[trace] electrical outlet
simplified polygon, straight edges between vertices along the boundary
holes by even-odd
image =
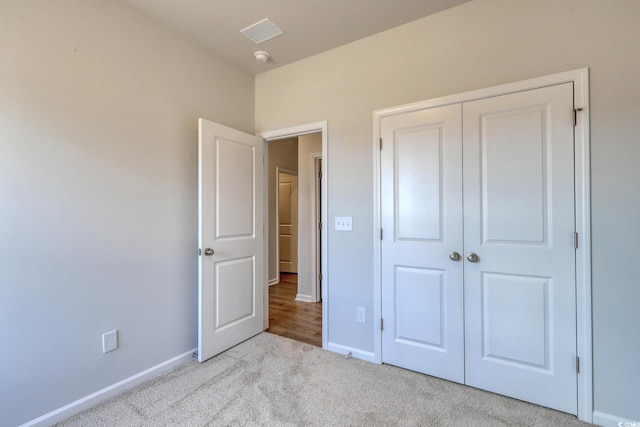
[[[107,353],[117,349],[118,347],[118,339],[117,330],[113,330],[102,335],[103,353]]]
[[[352,217],[335,217],[335,230],[340,231],[352,231]]]
[[[357,307],[357,322],[360,323],[366,323],[366,308],[364,307]]]

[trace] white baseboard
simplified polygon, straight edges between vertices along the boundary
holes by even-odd
[[[305,302],[309,302],[309,303],[313,302],[312,297],[309,295],[301,294],[297,294],[295,300],[298,301]]]
[[[329,342],[326,349],[330,351],[345,355],[346,357],[350,352],[352,357],[370,362],[375,363],[375,356],[373,352],[369,352],[359,349]]]
[[[19,427],[47,427],[59,422],[90,408],[107,399],[170,370],[174,367],[190,359],[197,349],[191,350],[118,382],[64,406],[23,424]]]
[[[605,427],[640,427],[640,421],[636,421],[629,419],[598,411],[593,411],[593,424],[598,425]]]
[[[279,283],[279,277],[275,277],[277,278],[269,279],[268,282],[268,286],[270,286],[275,285]]]

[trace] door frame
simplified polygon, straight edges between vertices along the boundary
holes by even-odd
[[[276,274],[277,281],[275,282],[268,283],[269,286],[279,283],[280,277],[280,263],[279,226],[279,185],[280,173],[286,173],[286,174],[298,176],[298,171],[294,171],[289,169],[277,167],[275,171],[276,175],[275,205],[276,206],[275,215],[276,231],[278,235],[276,239],[276,251],[277,257],[276,270],[277,276]],[[268,238],[268,223],[265,223],[265,229],[267,230],[267,234],[265,234],[265,238]],[[296,251],[298,251],[298,242],[296,242]],[[299,230],[297,230],[296,237],[298,236]],[[298,210],[296,207],[296,213],[298,216]],[[268,270],[268,264],[264,267]],[[265,166],[269,163],[265,161]],[[297,196],[296,201],[297,203]],[[297,253],[296,258],[297,260]]]
[[[555,74],[462,93],[379,110],[373,112],[373,186],[374,190],[373,229],[373,257],[374,291],[373,314],[374,324],[380,324],[382,308],[382,290],[381,275],[382,257],[380,234],[381,226],[381,155],[380,151],[381,125],[382,118],[418,110],[465,102],[566,83],[574,83],[574,107],[580,110],[577,114],[574,130],[575,225],[579,238],[579,244],[576,250],[576,276],[577,354],[580,359],[580,372],[578,376],[578,418],[589,423],[593,421],[593,377],[592,338],[591,249],[590,174],[589,68],[583,68]],[[382,364],[382,331],[378,330],[374,335],[374,361]],[[567,120],[571,120],[570,112],[567,112]]]
[[[328,255],[328,172],[328,121],[321,121],[287,128],[260,132],[256,135],[264,139],[264,163],[268,165],[268,149],[267,144],[271,141],[308,134],[320,132],[322,141],[323,175],[321,193],[322,201],[321,221],[323,225],[321,232],[321,273],[323,278],[322,295],[322,348],[327,350],[328,342],[328,308],[329,304]],[[263,281],[265,286],[264,305],[264,319],[263,324],[265,331],[269,326],[268,269],[265,268]],[[268,203],[268,172],[265,167],[264,178],[264,192],[265,204]],[[264,249],[265,257],[268,253],[268,242],[269,236],[268,227],[264,227],[265,240]],[[264,209],[264,224],[268,224],[268,209]]]
[[[310,180],[311,186],[311,216],[313,227],[314,227],[311,240],[312,250],[312,254],[315,255],[314,261],[311,265],[311,275],[315,279],[311,294],[312,302],[319,302],[321,299],[321,271],[318,271],[317,264],[323,265],[321,254],[322,250],[321,242],[323,229],[317,225],[322,222],[322,211],[318,216],[318,207],[322,208],[323,205],[322,200],[322,181],[324,177],[320,177],[319,174],[323,173],[321,164],[322,158],[322,153],[312,153],[310,157],[311,159],[311,166],[310,170],[312,175]]]

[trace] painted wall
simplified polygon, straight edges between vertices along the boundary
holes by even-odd
[[[372,171],[372,111],[383,108],[584,67],[591,68],[592,232],[595,409],[602,413],[640,421],[640,366],[637,362],[640,351],[640,335],[637,330],[640,295],[640,264],[635,260],[640,252],[640,201],[638,160],[640,156],[640,84],[640,55],[636,54],[640,33],[640,2],[633,0],[539,0],[475,0],[458,7],[256,76],[256,130],[260,132],[328,119],[329,223],[336,216],[353,216],[353,233],[338,233],[328,228],[329,342],[364,353],[373,351],[374,326],[371,318],[373,298],[372,251],[373,234]],[[367,324],[356,324],[356,306],[367,306],[369,315]]]
[[[311,300],[312,290],[316,283],[312,266],[315,262],[315,256],[312,256],[312,248],[313,236],[316,232],[316,227],[312,220],[312,203],[314,195],[314,187],[315,183],[312,159],[311,154],[322,154],[322,133],[315,133],[298,136],[298,211],[299,215],[298,244],[298,295]]]
[[[277,249],[278,233],[278,229],[276,221],[276,213],[277,207],[276,200],[276,196],[278,188],[277,171],[277,167],[294,171],[298,170],[298,138],[288,138],[280,140],[271,141],[267,144],[268,152],[268,200],[269,236],[268,275],[269,283],[273,284],[279,282],[278,269],[278,254]]]
[[[252,133],[254,129],[254,78],[220,61],[119,2],[72,0],[0,0],[0,425],[14,426],[35,418],[196,347],[197,284],[197,118],[203,117]],[[102,355],[101,334],[114,329],[120,330],[120,350]]]

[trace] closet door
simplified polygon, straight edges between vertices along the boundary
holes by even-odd
[[[381,206],[383,229],[382,254],[382,312],[384,324],[382,335],[382,356],[383,362],[459,382],[464,382],[462,261],[449,254],[462,251],[462,179],[461,104],[384,117],[381,122],[382,149],[381,156]]]
[[[464,204],[465,352],[466,384],[574,414],[577,410],[575,266],[574,230],[573,84],[569,83],[465,103],[463,109],[464,159]]]

